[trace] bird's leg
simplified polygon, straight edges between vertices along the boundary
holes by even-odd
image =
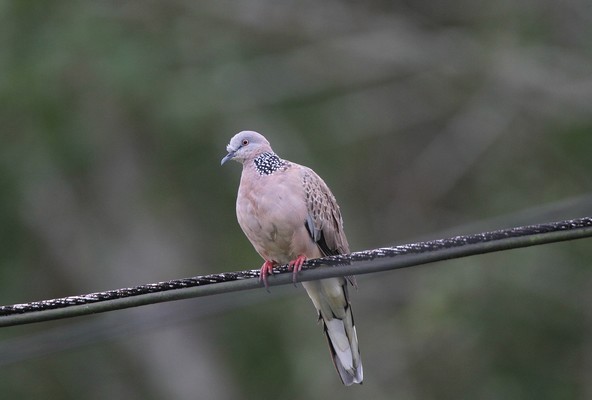
[[[259,281],[264,283],[265,288],[268,290],[269,286],[267,282],[267,275],[273,275],[273,267],[277,264],[273,261],[266,260],[262,266],[260,270],[260,272]]]
[[[303,255],[299,255],[297,258],[289,262],[288,267],[293,270],[293,283],[296,284],[296,279],[298,272],[300,272],[302,268],[302,266],[307,259],[307,257]]]

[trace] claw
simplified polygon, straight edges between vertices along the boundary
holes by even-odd
[[[267,280],[267,276],[269,275],[273,275],[273,268],[275,264],[273,261],[266,260],[262,266],[260,270],[260,272],[259,281],[264,283],[265,288],[269,293],[269,286]]]
[[[302,268],[302,266],[307,259],[307,257],[303,255],[299,255],[295,260],[290,261],[288,265],[289,269],[293,270],[293,282],[295,286],[297,282],[297,276],[298,272],[300,272]]]

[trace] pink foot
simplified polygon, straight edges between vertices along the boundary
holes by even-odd
[[[273,268],[275,264],[275,262],[267,260],[266,260],[262,266],[260,270],[260,272],[259,281],[264,283],[265,288],[268,289],[267,276],[269,275],[273,275]]]
[[[307,260],[307,257],[303,255],[299,255],[295,260],[290,261],[288,265],[289,269],[293,269],[293,283],[296,284],[296,279],[298,272],[300,272],[302,268],[303,263]]]

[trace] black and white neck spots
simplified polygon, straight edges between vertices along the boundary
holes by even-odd
[[[254,159],[255,168],[260,175],[269,175],[287,166],[289,164],[284,160],[283,160],[273,153],[265,152],[260,155]]]

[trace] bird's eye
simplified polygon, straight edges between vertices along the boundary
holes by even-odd
[[[244,146],[248,145],[249,143],[250,142],[246,139],[243,139],[242,144]]]

